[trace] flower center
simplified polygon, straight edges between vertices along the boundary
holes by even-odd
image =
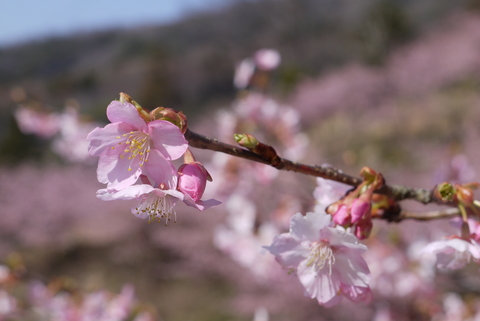
[[[137,159],[139,160],[139,166],[143,166],[144,162],[148,161],[148,157],[150,150],[150,138],[148,134],[138,131],[131,131],[130,133],[124,134],[121,136],[117,136],[117,138],[127,137],[127,140],[119,144],[126,143],[124,144],[129,145],[124,149],[124,153],[119,156],[123,159],[126,155],[130,161],[132,160],[129,166],[128,171],[132,171],[131,165],[134,160]]]
[[[148,215],[149,223],[154,221],[161,222],[162,218],[165,218],[165,225],[167,225],[170,220],[172,215],[174,216],[174,221],[176,224],[176,213],[174,209],[174,203],[170,195],[160,196],[150,193],[147,197],[141,200],[137,206],[133,211],[134,215],[143,216]]]
[[[311,250],[308,258],[307,259],[306,266],[313,266],[316,272],[318,272],[326,266],[324,265],[328,265],[330,275],[332,271],[332,266],[335,262],[335,257],[331,248],[329,245],[321,241],[319,242],[313,242],[310,246]]]

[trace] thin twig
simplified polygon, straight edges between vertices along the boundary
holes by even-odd
[[[398,222],[406,219],[410,219],[423,221],[435,219],[439,219],[452,218],[460,215],[460,212],[458,208],[449,208],[436,211],[422,212],[419,213],[415,212],[403,211],[392,221]]]
[[[190,146],[197,148],[221,152],[234,156],[257,162],[272,166],[280,170],[292,171],[312,176],[319,177],[343,183],[355,187],[361,183],[363,179],[346,174],[342,171],[331,166],[319,165],[308,165],[295,162],[282,158],[273,164],[268,160],[257,154],[241,147],[236,146],[224,143],[217,140],[196,133],[188,129],[185,136]],[[414,188],[398,185],[386,186],[375,192],[387,195],[398,201],[408,199],[412,199],[425,204],[432,203],[445,204],[440,200],[434,198],[431,190],[418,188]]]

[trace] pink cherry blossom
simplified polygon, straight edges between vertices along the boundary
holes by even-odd
[[[58,116],[58,128],[59,126],[58,134],[52,143],[52,147],[53,151],[69,162],[82,162],[86,161],[91,157],[88,153],[88,145],[89,143],[85,138],[93,129],[99,125],[98,123],[94,122],[81,121],[77,108],[71,107],[66,107],[63,113]]]
[[[280,63],[281,59],[281,57],[278,51],[274,49],[262,49],[260,50],[259,50],[255,53],[254,58],[256,64],[258,68],[262,70],[269,71],[274,69],[277,68]]]
[[[226,209],[228,213],[225,224],[218,226],[214,231],[214,237],[213,242],[216,247],[226,253],[235,261],[242,266],[250,270],[257,281],[261,282],[265,282],[269,280],[280,279],[282,271],[271,255],[267,255],[261,247],[270,243],[272,239],[280,231],[270,222],[265,222],[256,227],[257,215],[257,209],[254,203],[246,197],[240,194],[233,194],[226,203]]]
[[[137,110],[132,104],[113,101],[107,108],[107,116],[111,123],[102,128],[95,128],[86,139],[90,141],[89,154],[95,156],[100,156],[97,172],[98,180],[102,183],[109,184],[108,188],[112,190],[119,190],[135,183],[143,171],[142,167],[150,160],[151,151],[156,150],[167,160],[177,159],[183,155],[188,147],[187,143],[179,128],[170,122],[162,120],[157,120],[146,123],[140,116]]]
[[[236,68],[234,78],[234,84],[236,88],[240,89],[244,89],[249,85],[251,78],[254,75],[255,65],[251,58],[246,58],[239,63]]]
[[[33,134],[37,135],[42,138],[47,139],[52,137],[58,132],[59,128],[59,115],[55,113],[50,113],[38,111],[28,107],[21,106],[16,110],[14,115],[18,126],[21,132],[25,134]]]
[[[441,269],[448,269],[453,270],[462,268],[471,261],[480,261],[480,244],[472,239],[466,240],[456,237],[445,239],[431,243],[424,248],[422,252],[425,255],[435,259],[436,266]]]
[[[184,194],[176,189],[177,185],[177,177],[175,167],[167,160],[156,151],[152,151],[151,157],[153,162],[149,162],[148,167],[155,163],[155,169],[148,170],[151,176],[142,176],[142,180],[144,184],[132,185],[118,191],[112,191],[107,188],[97,191],[97,197],[102,200],[106,201],[115,200],[127,200],[136,199],[139,201],[137,206],[131,209],[132,213],[136,216],[143,219],[149,218],[149,222],[154,221],[159,221],[164,217],[167,223],[173,215],[176,221],[176,214],[174,207],[178,200],[184,200]]]
[[[371,291],[369,287],[370,274],[367,264],[360,254],[367,250],[365,245],[359,244],[356,237],[342,229],[329,227],[331,216],[325,213],[315,213],[311,212],[304,216],[298,212],[291,218],[290,232],[275,237],[272,245],[265,248],[272,253],[280,264],[289,269],[296,270],[299,280],[305,288],[305,295],[318,300],[319,304],[329,307],[339,304],[343,296],[354,302],[367,301],[371,300]]]

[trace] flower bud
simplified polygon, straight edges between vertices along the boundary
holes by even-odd
[[[358,222],[355,226],[354,231],[355,236],[359,239],[364,239],[368,238],[372,230],[373,226],[373,224],[370,218],[366,219],[363,219]]]
[[[434,193],[435,196],[445,202],[452,202],[456,191],[452,184],[447,182],[445,182],[436,186]]]
[[[337,224],[342,226],[346,226],[350,225],[351,221],[351,217],[347,206],[345,205],[340,205],[337,210],[333,215],[333,221]]]
[[[250,150],[253,150],[257,147],[259,143],[257,139],[252,135],[248,134],[234,134],[234,138],[239,145],[246,148]]]
[[[370,184],[374,181],[377,175],[378,175],[376,171],[366,166],[362,168],[360,172],[360,176],[363,177],[365,181],[366,181]]]
[[[473,192],[470,188],[467,188],[463,186],[457,184],[455,185],[456,191],[455,195],[458,201],[464,204],[469,204],[467,205],[473,204],[474,197]]]
[[[179,176],[177,189],[181,192],[191,197],[195,201],[200,200],[204,192],[206,185],[208,174],[206,170],[202,164],[198,162],[192,162],[194,163],[184,164],[178,169],[178,174]]]
[[[154,120],[165,120],[170,122],[179,127],[183,135],[185,133],[187,129],[187,119],[183,112],[178,112],[171,108],[160,107],[156,107],[153,111],[150,112],[151,119]]]
[[[369,212],[371,208],[370,203],[365,201],[365,200],[358,198],[353,201],[350,211],[351,215],[351,223],[355,223],[361,220],[364,216],[368,215]]]

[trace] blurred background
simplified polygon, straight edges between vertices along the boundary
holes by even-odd
[[[48,124],[48,114],[76,115],[90,129],[106,123],[105,107],[123,91],[149,110],[161,105],[183,111],[189,119],[189,129],[215,137],[219,110],[229,110],[238,93],[233,84],[235,65],[261,48],[274,48],[281,54],[281,64],[272,74],[268,93],[281,103],[291,106],[299,115],[299,124],[311,143],[302,161],[309,163],[329,163],[355,176],[365,164],[383,173],[388,182],[428,188],[445,179],[472,181],[480,168],[478,143],[480,114],[480,1],[416,0],[206,0],[118,1],[68,1],[52,0],[37,2],[21,0],[3,3],[0,24],[0,263],[21,256],[30,277],[47,282],[62,275],[74,279],[85,292],[105,288],[118,294],[125,283],[134,284],[137,297],[154,311],[159,320],[254,320],[266,320],[260,309],[268,309],[271,320],[306,320],[341,319],[351,316],[345,306],[327,310],[303,296],[301,287],[293,281],[287,288],[259,281],[213,245],[213,232],[226,216],[221,206],[203,213],[177,208],[178,222],[167,227],[137,219],[129,212],[129,202],[103,202],[95,198],[95,191],[103,186],[96,181],[95,162],[67,151],[67,156],[58,150],[83,144],[75,139],[55,143]],[[399,304],[395,297],[381,299],[377,305],[358,307],[358,320],[371,320],[385,305],[405,311],[404,320],[430,320],[432,306],[424,307],[412,294]],[[314,179],[302,178],[292,186],[301,202],[300,209],[309,210],[313,205]],[[16,119],[24,107],[41,113],[47,118],[32,125],[43,129],[43,136],[22,127]],[[444,282],[450,291],[467,291],[466,283]],[[202,162],[212,158],[211,152],[198,152]],[[407,222],[405,226],[422,231],[420,224]],[[262,210],[268,212],[274,209],[264,204]],[[424,209],[412,203],[410,209]],[[387,227],[398,232],[397,225]]]

